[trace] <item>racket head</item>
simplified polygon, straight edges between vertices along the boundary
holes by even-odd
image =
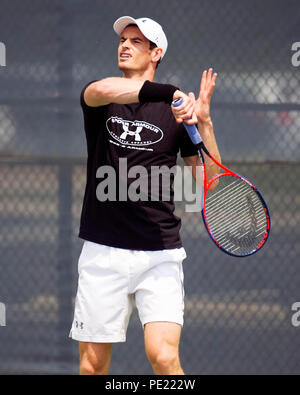
[[[231,172],[227,173],[219,174],[212,179],[204,190],[202,216],[205,227],[210,237],[213,241],[221,250],[230,255],[236,257],[245,257],[254,254],[264,246],[270,234],[271,223],[269,211],[266,203],[258,189],[244,177],[235,173]]]

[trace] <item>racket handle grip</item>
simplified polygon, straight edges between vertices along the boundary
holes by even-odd
[[[185,128],[193,144],[197,145],[201,143],[202,141],[202,139],[200,135],[196,126],[197,125],[190,125],[183,122]],[[172,105],[175,107],[179,107],[182,103],[183,102],[182,98],[179,98],[172,102]]]

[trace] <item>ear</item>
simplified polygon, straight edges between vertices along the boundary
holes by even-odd
[[[154,62],[158,62],[160,59],[162,55],[162,49],[157,47],[155,47],[152,51],[152,61]]]

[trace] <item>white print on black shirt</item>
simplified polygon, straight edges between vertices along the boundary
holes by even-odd
[[[133,149],[137,150],[152,151],[154,150],[150,148],[138,147],[126,146],[122,144],[120,144],[109,139],[109,142],[112,144],[116,144],[114,145],[121,146],[123,148]]]
[[[122,146],[127,146],[130,148],[145,146],[151,145],[157,143],[162,140],[163,136],[162,130],[156,126],[148,123],[144,121],[133,121],[125,120],[119,117],[111,117],[107,120],[106,125],[107,129],[112,138],[122,144]]]

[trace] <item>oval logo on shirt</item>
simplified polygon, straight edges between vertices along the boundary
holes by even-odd
[[[119,117],[111,117],[106,121],[106,126],[109,133],[112,138],[117,141],[124,145],[135,146],[145,146],[153,144],[159,142],[163,137],[163,133],[161,129],[156,126],[151,124],[144,121],[131,121],[125,120]]]

